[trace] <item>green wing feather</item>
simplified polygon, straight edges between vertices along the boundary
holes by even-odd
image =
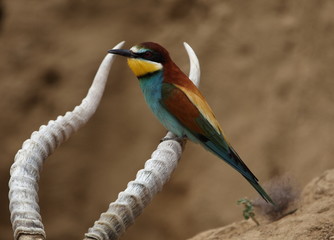
[[[201,113],[205,111],[211,111],[205,116],[214,116],[202,95],[197,96],[191,95],[191,92],[185,92],[186,89],[170,83],[162,83],[162,98],[161,103],[166,109],[170,113],[177,119],[180,123],[192,136],[187,136],[188,138],[196,140],[207,149],[225,161],[246,178],[246,179],[267,202],[273,203],[273,201],[261,186],[259,185],[258,180],[242,160],[225,138],[218,123],[216,120],[208,119]],[[216,123],[217,125],[213,127],[212,122]],[[192,100],[197,102],[193,104]],[[201,106],[201,109],[200,109],[196,106]]]

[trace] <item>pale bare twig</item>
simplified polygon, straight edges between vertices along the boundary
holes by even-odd
[[[46,125],[41,126],[39,130],[32,133],[31,138],[25,141],[22,147],[15,156],[15,160],[10,170],[9,193],[11,219],[14,232],[14,239],[19,240],[42,240],[46,239],[46,235],[39,210],[38,199],[38,184],[40,171],[44,162],[51,153],[59,146],[88,121],[95,112],[102,96],[109,71],[114,58],[113,55],[108,54],[102,62],[91,87],[87,95],[79,106],[75,107],[72,112],[68,112],[63,116],[59,116],[55,121],[51,121]],[[175,168],[182,152],[182,143],[175,138],[171,132],[166,135],[170,140],[161,142],[156,151],[152,154],[152,158],[146,162],[144,169],[139,171],[135,180],[129,183],[127,189],[119,194],[118,200],[111,204],[107,212],[102,214],[101,217],[89,231],[86,235],[86,239],[117,239],[142,211],[156,193],[161,190]],[[189,77],[198,85],[200,77],[199,74],[199,64],[196,56],[190,46],[184,43],[189,56],[191,64]],[[125,42],[121,42],[115,48],[121,47]]]

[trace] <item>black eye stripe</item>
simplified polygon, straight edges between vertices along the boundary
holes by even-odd
[[[146,51],[144,52],[143,52],[139,54],[141,57],[149,59],[150,58],[154,55],[153,54],[151,51]]]
[[[152,52],[148,51],[147,50],[144,54],[145,57],[152,57],[153,56]]]
[[[139,57],[144,59],[160,63],[163,63],[164,61],[162,55],[159,53],[148,50],[147,51],[140,53],[138,53]]]

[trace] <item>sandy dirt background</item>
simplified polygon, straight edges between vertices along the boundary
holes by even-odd
[[[254,216],[260,224],[258,226],[250,219],[236,222],[220,228],[210,230],[199,234],[188,240],[269,240],[330,240],[334,239],[334,226],[333,222],[334,214],[334,204],[333,200],[334,194],[334,169],[325,171],[325,172],[308,183],[303,190],[301,195],[296,203],[291,205],[292,209],[297,211],[292,212],[277,220],[273,221],[266,215],[260,215],[257,207]]]
[[[79,104],[84,96],[106,51],[122,40],[127,40],[126,47],[145,41],[155,41],[167,47],[174,61],[188,73],[188,58],[182,44],[184,40],[194,48],[200,60],[202,72],[201,90],[214,110],[233,146],[261,181],[265,182],[278,175],[289,174],[302,186],[328,169],[333,168],[334,96],[334,2],[329,0],[297,1],[278,0],[274,1],[169,0],[117,1],[51,0],[47,1],[1,0],[0,5],[0,112],[1,151],[0,162],[0,225],[1,239],[12,239],[7,201],[9,170],[16,152],[33,131]],[[45,163],[40,182],[40,205],[48,239],[80,239],[90,226],[135,176],[165,133],[145,104],[136,79],[127,67],[124,59],[118,58],[111,71],[109,81],[99,109],[88,124],[54,153]],[[253,197],[257,195],[241,176],[221,161],[197,145],[188,143],[180,163],[171,180],[121,239],[127,240],[142,239],[148,240],[187,239],[204,230],[220,227],[242,218],[240,207],[235,204],[243,196]]]

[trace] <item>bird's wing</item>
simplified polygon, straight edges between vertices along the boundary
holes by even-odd
[[[162,83],[162,96],[161,103],[172,115],[176,117],[178,121],[196,137],[200,140],[210,140],[216,143],[221,142],[220,144],[227,150],[229,146],[224,136],[221,128],[218,122],[215,117],[213,112],[210,107],[201,94],[197,89],[191,89],[181,86],[177,84],[167,83]]]
[[[190,89],[185,86],[181,86],[177,84],[167,83],[162,83],[162,95],[161,104],[189,131],[198,139],[201,144],[221,158],[244,176],[248,181],[259,193],[266,201],[273,203],[271,199],[258,183],[258,180],[255,176],[241,159],[237,153],[227,141],[223,134],[220,126],[207,102],[197,89]]]

